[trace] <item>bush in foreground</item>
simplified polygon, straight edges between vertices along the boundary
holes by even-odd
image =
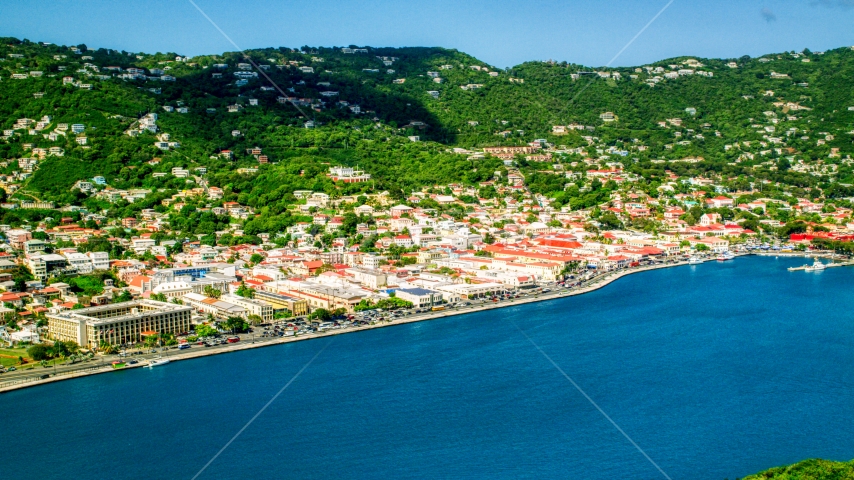
[[[850,480],[854,479],[854,460],[847,462],[837,462],[819,459],[809,459],[792,465],[773,468],[757,474],[746,477],[742,480],[763,480],[767,479],[782,480]]]

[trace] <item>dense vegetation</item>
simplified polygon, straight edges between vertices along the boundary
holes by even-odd
[[[763,472],[746,477],[742,480],[847,480],[854,479],[854,461],[848,462],[836,462],[818,459],[810,459],[789,466],[773,468]]]
[[[668,59],[638,68],[598,69],[607,79],[588,67],[566,63],[530,62],[501,71],[459,51],[437,48],[369,48],[366,53],[343,53],[341,48],[267,48],[247,52],[253,64],[263,66],[259,76],[238,87],[234,73],[257,71],[237,52],[176,60],[176,53],[140,54],[103,49],[73,53],[66,47],[5,38],[0,43],[0,124],[9,130],[18,118],[52,117],[51,127],[33,136],[22,130],[0,145],[0,157],[11,160],[4,174],[19,169],[15,159],[29,156],[26,146],[63,148],[65,156],[45,158],[15,197],[79,204],[114,218],[135,215],[147,207],[165,211],[160,201],[181,190],[203,184],[224,188],[222,202],[233,201],[256,208],[261,215],[245,222],[247,234],[278,231],[301,220],[287,211],[296,190],[322,191],[335,196],[384,191],[398,199],[427,184],[480,183],[506,171],[503,163],[493,158],[473,159],[450,152],[450,147],[474,148],[497,145],[521,145],[539,138],[567,148],[556,164],[517,160],[530,191],[555,198],[558,204],[584,209],[602,202],[615,186],[584,187],[585,156],[600,160],[600,168],[617,161],[652,194],[669,176],[721,175],[730,191],[743,190],[756,182],[764,182],[763,195],[774,196],[779,182],[789,196],[844,198],[854,195],[854,170],[844,156],[853,153],[854,99],[854,51],[846,47],[826,52],[789,52],[757,58],[701,59],[690,68],[693,74],[663,79],[656,66],[672,72],[688,68],[687,58]],[[110,187],[159,189],[142,201],[107,203],[72,188],[75,182],[103,175]],[[190,210],[171,219],[188,233],[209,234],[222,227],[228,218],[195,218]],[[330,165],[356,166],[373,175],[370,183],[337,185],[325,175]],[[77,145],[73,134],[50,140],[43,136],[58,123],[85,123],[88,145]],[[793,161],[833,163],[835,175],[820,177],[791,169]],[[144,132],[134,137],[125,134],[145,113],[158,113],[157,133]],[[195,172],[190,178],[151,175],[156,172],[170,172],[176,166]],[[154,145],[160,132],[181,144],[162,151]],[[131,67],[143,69],[149,80],[118,78]],[[261,165],[246,149],[259,146],[272,163]],[[586,127],[555,136],[551,127],[575,123]],[[562,171],[577,171],[580,180],[568,183]],[[616,121],[604,122],[599,115],[613,111]],[[683,122],[662,127],[659,122],[678,117]],[[15,80],[10,76],[35,73],[43,74]],[[703,161],[682,163],[677,160],[698,157]],[[234,153],[231,159],[218,154],[226,149]],[[229,105],[240,105],[240,111],[228,112]],[[175,81],[150,80],[170,75]],[[164,109],[188,108],[186,114]]]

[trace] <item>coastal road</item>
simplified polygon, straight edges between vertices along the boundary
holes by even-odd
[[[137,355],[129,355],[125,360],[136,359],[139,363],[124,368],[132,368],[144,366],[150,359],[162,356],[173,361],[189,359],[233,351],[336,335],[361,330],[365,330],[452,316],[504,307],[548,300],[582,294],[598,289],[624,276],[649,270],[687,265],[687,262],[667,262],[648,266],[634,267],[608,272],[587,279],[573,288],[565,288],[550,284],[551,292],[522,294],[519,298],[496,301],[470,301],[473,305],[458,307],[452,307],[442,310],[410,315],[362,326],[355,326],[293,336],[277,337],[263,337],[250,334],[240,334],[240,342],[209,347],[193,345],[189,349],[179,350],[175,347],[157,352]],[[114,371],[110,366],[112,361],[122,359],[117,355],[107,355],[88,362],[82,362],[72,365],[57,366],[56,369],[39,367],[29,370],[10,372],[0,375],[0,392],[86,375]],[[46,379],[39,379],[44,375],[51,375]]]

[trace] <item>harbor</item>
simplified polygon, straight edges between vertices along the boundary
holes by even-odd
[[[528,294],[516,298],[492,302],[473,303],[469,305],[412,315],[387,321],[379,321],[368,325],[328,330],[292,336],[266,338],[256,335],[240,335],[241,341],[236,343],[228,343],[211,348],[179,350],[168,351],[168,362],[159,361],[162,355],[142,355],[135,358],[136,363],[126,363],[120,368],[115,368],[110,362],[115,359],[110,356],[104,356],[90,363],[84,363],[61,367],[44,373],[38,371],[6,373],[0,382],[0,393],[76,378],[143,367],[162,365],[166,363],[193,359],[226,353],[288,343],[334,336],[344,334],[461,315],[552,300],[584,294],[600,289],[625,276],[653,270],[689,265],[688,261],[675,261],[652,265],[627,268],[595,275],[573,288],[561,288],[545,292]]]
[[[71,470],[77,478],[96,477],[103,472],[144,471],[147,479],[190,478],[325,346],[324,350],[212,465],[206,478],[271,478],[270,471],[286,478],[373,478],[384,474],[397,478],[465,478],[465,472],[479,469],[493,478],[653,478],[649,467],[636,460],[626,443],[524,336],[528,336],[669,471],[673,478],[736,478],[770,465],[796,461],[806,451],[825,458],[850,458],[852,433],[851,328],[849,314],[854,298],[843,294],[854,286],[850,270],[829,270],[821,275],[787,274],[786,267],[808,263],[801,258],[744,256],[732,260],[624,275],[607,287],[583,295],[413,323],[393,328],[331,330],[350,334],[202,357],[152,368],[123,369],[0,395],[9,428],[25,432],[3,469],[5,479],[56,478]],[[252,343],[244,339],[228,346],[169,351],[169,359],[180,355]],[[112,430],[92,428],[103,419],[121,419]],[[58,439],[45,456],[42,438]],[[729,301],[707,301],[710,290]],[[817,312],[816,318],[803,319],[804,309]],[[737,434],[749,423],[752,435]],[[793,443],[789,430],[802,432]]]
[[[119,368],[110,362],[123,359],[112,356],[104,356],[91,362],[62,366],[43,372],[32,370],[5,373],[0,382],[0,393],[6,392],[69,379],[136,368],[163,365],[170,362],[193,359],[226,353],[339,335],[443,318],[552,300],[584,294],[598,290],[628,275],[671,267],[694,266],[706,263],[728,263],[738,258],[753,256],[768,257],[797,257],[816,258],[820,256],[833,257],[829,254],[807,256],[802,253],[766,252],[742,251],[734,254],[710,256],[693,256],[687,260],[671,261],[643,266],[631,267],[595,274],[571,287],[554,288],[554,290],[533,292],[514,298],[497,301],[473,302],[469,305],[445,308],[440,310],[377,321],[367,325],[345,327],[290,336],[267,338],[256,335],[242,334],[238,343],[226,343],[210,348],[192,348],[185,350],[165,350],[156,354],[139,355],[133,359],[136,363],[122,362]],[[854,260],[824,264],[830,268],[854,265]],[[790,271],[807,271],[808,265],[787,268]]]

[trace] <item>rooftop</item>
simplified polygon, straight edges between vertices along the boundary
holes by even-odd
[[[136,319],[168,312],[188,312],[192,311],[191,307],[156,301],[143,299],[127,302],[123,302],[74,310],[69,310],[50,316],[73,320],[93,325],[107,324]]]

